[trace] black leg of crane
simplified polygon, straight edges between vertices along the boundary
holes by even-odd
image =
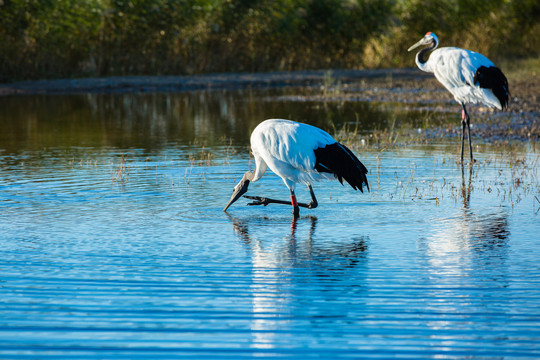
[[[464,143],[465,132],[466,126],[466,114],[465,104],[462,103],[462,116],[461,123],[462,127],[461,140],[461,163],[463,163]]]
[[[307,203],[307,208],[312,209],[316,208],[318,205],[317,199],[316,198],[312,187],[311,184],[309,184],[307,185],[312,199],[310,203],[308,205]]]
[[[292,214],[294,219],[297,219],[299,216],[299,207],[297,202],[295,198],[292,202],[293,206],[293,212]]]
[[[462,104],[462,134],[461,141],[462,139],[461,150],[461,162],[463,163],[464,138],[465,134],[465,127],[467,127],[467,131],[469,146],[470,160],[470,164],[471,166],[474,162],[472,147],[472,143],[470,125],[470,118],[465,106],[465,104]]]
[[[293,216],[298,218],[299,214],[299,207],[305,207],[303,208],[313,209],[317,207],[318,205],[312,186],[308,184],[308,188],[312,199],[310,203],[300,203],[296,201],[296,197],[294,191],[291,190],[291,201],[287,201],[272,199],[264,197],[256,196],[250,196],[244,195],[244,197],[255,201],[247,204],[251,206],[254,205],[261,205],[266,206],[269,204],[276,204],[293,205]]]
[[[470,164],[471,166],[474,162],[472,146],[471,132],[470,127],[470,118],[468,114],[467,115],[467,120],[466,118],[468,133],[469,148],[470,154]]]

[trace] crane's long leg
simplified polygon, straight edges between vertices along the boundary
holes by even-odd
[[[311,184],[309,184],[307,185],[311,196],[311,201],[308,205],[307,203],[309,209],[313,209],[317,207],[318,205],[317,199],[316,198],[312,187]]]
[[[297,202],[294,190],[290,190],[291,196],[291,201],[277,200],[263,197],[255,196],[249,196],[245,195],[244,197],[255,201],[247,204],[249,205],[262,205],[266,206],[271,203],[289,205],[293,205],[293,216],[298,218],[299,214],[299,207],[304,207],[310,209],[315,209],[318,205],[312,186],[308,184],[308,188],[310,192],[311,198],[311,202],[306,204],[307,203],[301,203]]]
[[[466,112],[465,105],[466,104],[462,103],[462,116],[461,123],[462,127],[461,140],[461,163],[463,163],[464,143],[465,132],[466,124]]]
[[[465,131],[465,127],[467,128],[468,140],[469,144],[470,160],[470,164],[472,165],[474,161],[472,149],[472,143],[470,125],[470,118],[464,103],[462,103],[462,125],[461,146],[461,163],[463,163],[464,141]]]
[[[474,161],[473,155],[472,144],[471,134],[470,123],[470,118],[468,114],[466,112],[466,120],[468,132],[469,149],[470,155],[470,165],[472,165]]]

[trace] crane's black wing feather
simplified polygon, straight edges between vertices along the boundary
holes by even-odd
[[[491,89],[499,101],[503,109],[507,108],[509,97],[509,87],[507,79],[500,69],[496,67],[492,66],[488,67],[484,66],[480,66],[477,70],[474,76],[474,83],[479,85],[481,88]]]
[[[315,169],[320,172],[324,172],[333,173],[338,180],[343,184],[343,179],[345,179],[355,190],[358,189],[363,192],[363,186],[364,184],[369,191],[369,185],[366,175],[368,171],[366,168],[354,154],[353,152],[344,145],[337,142],[314,150],[316,159]]]

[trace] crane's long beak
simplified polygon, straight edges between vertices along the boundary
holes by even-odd
[[[235,187],[233,191],[233,193],[229,201],[223,210],[224,211],[226,212],[229,207],[236,201],[245,193],[247,192],[249,185],[250,181],[246,179],[243,178]]]
[[[420,46],[429,44],[429,41],[424,37],[419,41],[410,47],[409,46],[408,52],[409,52]]]

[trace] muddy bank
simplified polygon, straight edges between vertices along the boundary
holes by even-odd
[[[447,127],[434,127],[426,130],[425,137],[452,137],[461,135],[461,107],[452,96],[431,74],[417,73],[412,69],[406,76],[384,76],[359,79],[337,79],[326,89],[321,89],[320,93],[285,97],[291,101],[363,101],[383,103],[393,103],[407,110],[420,110],[436,112],[455,113],[456,121]],[[511,93],[509,105],[505,112],[479,105],[468,105],[467,109],[471,117],[471,125],[474,137],[479,137],[487,141],[507,141],[511,140],[526,141],[540,141],[540,83],[537,76],[526,80],[509,80]]]
[[[205,90],[232,90],[254,88],[311,87],[316,90],[307,95],[288,97],[290,101],[370,101],[386,103],[397,103],[406,108],[415,109],[427,109],[431,111],[456,113],[456,125],[448,128],[429,129],[432,136],[456,136],[460,133],[459,118],[460,106],[454,101],[452,96],[439,84],[431,74],[424,73],[415,68],[405,69],[351,70],[328,70],[260,73],[232,73],[191,76],[144,76],[28,81],[5,84],[0,84],[0,96],[48,94],[119,93],[159,92],[175,92]],[[507,112],[495,111],[482,106],[468,106],[473,119],[474,135],[493,140],[540,140],[540,82],[537,75],[528,79],[514,81],[510,78],[511,98]],[[483,121],[474,121],[479,116]]]
[[[382,69],[378,70],[322,70],[287,72],[249,73],[229,73],[189,76],[140,76],[49,80],[27,81],[0,84],[0,96],[13,95],[52,94],[103,93],[158,92],[169,92],[221,89],[231,90],[249,88],[297,86],[310,86],[322,84],[330,75],[334,80],[346,83],[351,81],[385,79],[416,79],[429,77],[414,69]]]

